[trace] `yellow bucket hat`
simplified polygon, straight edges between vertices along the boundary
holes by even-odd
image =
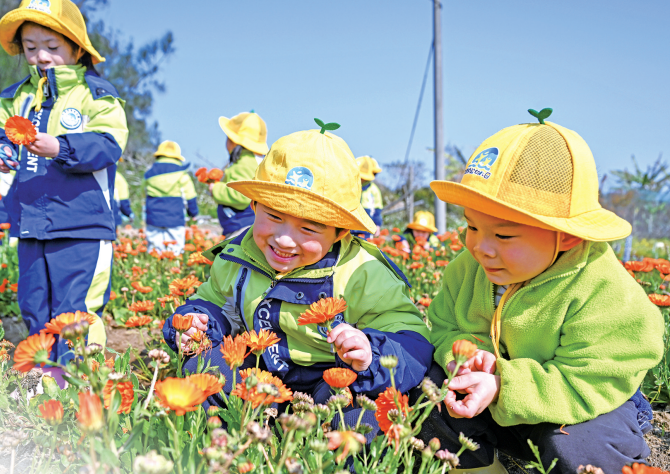
[[[267,128],[265,123],[256,112],[245,112],[237,115],[231,118],[219,117],[219,125],[227,136],[235,143],[259,155],[265,155],[268,153],[267,136]]]
[[[376,159],[371,157],[372,162],[374,167],[373,172],[375,175],[383,171]]]
[[[167,140],[161,143],[156,151],[153,156],[156,157],[164,157],[177,159],[183,161],[186,159],[181,155],[181,148],[176,142]]]
[[[537,112],[531,109],[530,113],[538,118],[540,123],[522,124],[503,129],[483,142],[475,151],[468,162],[460,184],[446,181],[432,181],[431,188],[442,201],[470,208],[506,220],[570,234],[591,241],[609,241],[623,238],[631,233],[631,225],[613,213],[602,208],[598,199],[599,182],[594,159],[586,142],[575,132],[553,123],[543,121],[551,114],[551,108]]]
[[[22,0],[18,8],[12,10],[2,17],[0,21],[0,43],[8,54],[13,56],[22,53],[21,47],[13,42],[19,28],[26,21],[32,22],[57,32],[68,38],[87,52],[91,54],[93,64],[97,64],[105,60],[92,45],[88,36],[85,21],[78,7],[71,0]]]
[[[372,158],[368,156],[362,156],[356,159],[360,174],[360,178],[366,181],[372,181],[375,179],[374,168],[375,170],[375,165]]]
[[[339,124],[332,123],[326,124],[315,118],[322,130],[311,130],[296,132],[281,138],[274,142],[267,155],[257,169],[253,180],[230,182],[226,186],[233,188],[252,200],[284,213],[343,229],[356,230],[364,228],[371,232],[376,231],[376,226],[361,205],[361,186],[358,168],[352,153],[344,140],[326,131],[339,129]]]
[[[431,212],[427,211],[417,211],[414,215],[413,221],[407,225],[407,228],[415,230],[423,231],[433,233],[437,232],[438,230],[435,226],[435,220],[434,216]]]

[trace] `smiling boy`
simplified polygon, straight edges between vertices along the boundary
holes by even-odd
[[[443,368],[454,369],[452,345],[457,339],[468,339],[480,347],[475,356],[467,362],[453,380],[441,414],[434,412],[424,426],[423,438],[438,436],[446,449],[457,450],[460,431],[481,444],[479,450],[462,454],[460,467],[469,472],[505,472],[495,455],[495,448],[526,461],[535,459],[526,440],[538,445],[545,468],[557,457],[557,471],[573,474],[580,465],[593,464],[608,473],[619,472],[626,463],[642,461],[650,454],[642,433],[650,428],[650,407],[638,390],[647,370],[655,366],[663,354],[663,321],[659,311],[619,262],[607,242],[628,236],[631,225],[600,206],[598,199],[598,178],[592,154],[581,136],[554,123],[542,122],[508,127],[486,140],[473,154],[460,184],[435,180],[430,185],[440,199],[464,207],[467,226],[465,241],[467,250],[451,262],[444,273],[444,286],[429,308],[436,362]],[[429,376],[438,383],[445,379],[442,370],[431,370]]]
[[[216,347],[224,335],[249,330],[271,329],[281,340],[264,353],[262,363],[267,370],[280,377],[289,388],[311,394],[317,403],[324,403],[332,393],[322,378],[323,370],[334,367],[350,367],[359,375],[350,388],[354,392],[374,396],[390,385],[389,371],[380,366],[380,355],[397,355],[399,362],[395,376],[396,386],[402,393],[419,384],[431,362],[433,349],[428,340],[427,327],[408,295],[408,285],[401,272],[373,245],[351,236],[349,228],[374,230],[375,226],[360,204],[361,185],[355,160],[345,141],[321,129],[294,133],[276,141],[251,180],[232,182],[227,185],[251,199],[255,214],[254,224],[249,230],[211,249],[210,258],[214,261],[210,277],[176,313],[195,315],[194,325],[181,339],[185,343],[196,329],[206,331]],[[330,334],[315,324],[299,326],[296,319],[314,302],[327,297],[345,298],[348,309],[336,317]],[[207,358],[225,374],[230,375],[219,349],[208,352]],[[176,350],[175,331],[169,318],[164,327],[164,338]],[[191,358],[184,366],[194,372],[196,360]],[[207,403],[221,405],[223,400],[214,395]],[[232,389],[229,381],[224,390]]]

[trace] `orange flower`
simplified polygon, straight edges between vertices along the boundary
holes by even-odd
[[[111,291],[110,294],[109,301],[114,301],[117,297],[116,293],[113,291]]]
[[[402,238],[398,235],[394,235],[391,237],[393,241],[398,242],[402,240]]]
[[[670,296],[668,295],[650,294],[648,296],[651,302],[658,306],[670,306]]]
[[[200,286],[203,283],[199,281],[197,277],[193,275],[190,275],[184,278],[172,280],[174,281],[169,284],[169,288],[172,294],[176,296],[183,296],[186,289],[188,294],[192,294],[195,290],[195,288]]]
[[[193,321],[193,314],[190,314],[183,316],[180,314],[175,314],[173,317],[173,326],[176,331],[181,333],[185,332],[191,328]]]
[[[188,243],[184,245],[184,251],[192,252],[196,250],[196,249],[195,245],[191,244],[192,243]]]
[[[6,291],[7,285],[9,282],[10,281],[5,278],[0,286],[0,293],[4,293]]]
[[[156,298],[157,299],[161,305],[162,308],[165,308],[167,302],[171,301],[178,305],[179,301],[178,297],[177,297],[173,295],[166,295],[168,296]]]
[[[79,410],[76,415],[82,430],[87,433],[99,431],[104,426],[103,411],[100,399],[96,394],[88,392],[79,392]]]
[[[121,404],[117,412],[118,414],[125,413],[130,413],[134,398],[134,390],[132,382],[129,381],[125,382],[118,382],[113,390],[114,385],[112,380],[108,380],[103,390],[104,406],[109,409],[113,396],[113,392],[118,391],[121,395]]]
[[[357,453],[366,442],[365,436],[359,433],[352,431],[332,431],[325,434],[328,439],[328,449],[332,451],[337,449],[341,446],[343,446],[342,452],[335,459],[338,464],[347,458],[350,451]]]
[[[625,263],[624,266],[627,270],[630,270],[634,272],[651,272],[654,268],[654,263],[648,260],[644,260],[642,261],[630,261]]]
[[[324,381],[331,387],[336,388],[344,388],[349,386],[356,380],[358,375],[353,371],[349,369],[345,368],[333,368],[323,371],[323,377]]]
[[[633,463],[632,466],[624,466],[622,469],[622,474],[668,474],[667,471],[663,471],[662,469],[656,467],[652,467],[644,464],[637,463]]]
[[[462,363],[474,356],[477,350],[477,346],[473,343],[467,340],[458,340],[453,343],[452,347],[452,351],[454,358]]]
[[[41,417],[51,426],[55,426],[61,423],[64,415],[64,410],[62,405],[60,401],[56,400],[49,400],[38,406],[41,413]]]
[[[321,325],[328,323],[335,318],[336,315],[344,312],[347,308],[346,301],[341,298],[328,297],[319,300],[311,304],[309,308],[298,319],[298,325],[305,325],[315,323]]]
[[[136,301],[128,307],[128,310],[136,313],[139,312],[145,312],[150,311],[154,309],[154,302],[152,301]]]
[[[196,169],[195,175],[197,178],[199,182],[205,183],[207,180],[207,168],[203,167]]]
[[[419,304],[427,308],[428,307],[429,307],[432,302],[432,299],[427,297],[424,297],[419,299],[418,304]]]
[[[54,335],[47,333],[41,332],[31,336],[20,342],[16,348],[14,355],[14,364],[13,368],[22,372],[27,372],[33,368],[39,363],[43,366],[43,362],[49,359],[52,347],[55,342]]]
[[[385,236],[389,235],[389,230],[387,229],[381,229],[380,234],[380,236]]]
[[[463,246],[460,242],[459,243],[453,244],[450,245],[450,249],[455,252],[457,252],[461,250]]]
[[[129,328],[136,327],[141,327],[145,326],[149,324],[153,321],[151,317],[146,315],[144,316],[132,316],[126,321],[125,326]]]
[[[153,288],[149,286],[143,286],[141,282],[137,281],[131,283],[131,286],[139,292],[145,294],[150,292],[153,291]]]
[[[243,336],[237,335],[233,340],[233,336],[225,336],[221,345],[220,350],[226,362],[229,366],[231,370],[241,365],[248,354],[246,340]]]
[[[238,383],[231,394],[251,403],[253,408],[257,408],[260,404],[269,405],[273,403],[280,403],[293,400],[292,390],[286,387],[282,381],[268,372],[254,368],[239,371],[242,379],[242,383]],[[266,393],[260,393],[256,390],[264,384],[268,384],[273,385],[276,390],[277,395],[273,395]],[[247,389],[245,381],[248,376],[253,373],[257,377],[258,383],[254,388]]]
[[[263,329],[256,333],[255,329],[242,335],[246,344],[255,355],[260,355],[269,347],[280,341],[280,339],[275,333],[268,330]]]
[[[435,262],[438,267],[442,267],[447,266],[449,262],[445,260],[438,260]]]
[[[207,173],[207,177],[209,181],[214,182],[219,182],[223,178],[224,174],[222,170],[217,168],[214,168]]]
[[[196,264],[206,264],[211,265],[213,262],[203,256],[201,252],[195,252],[191,254],[190,253],[187,263],[188,267]]]
[[[54,334],[59,334],[64,326],[84,320],[85,320],[91,325],[95,323],[97,319],[87,312],[77,311],[75,313],[69,312],[58,315],[49,322],[45,324],[44,332]]]
[[[397,410],[405,416],[413,409],[408,406],[408,396],[402,394],[392,387],[389,387],[379,395],[375,402],[377,406],[377,410],[375,413],[375,417],[379,424],[380,428],[385,434],[390,430],[392,423],[388,416],[388,412],[393,409]]]
[[[115,368],[115,359],[113,356],[105,360],[105,365],[112,370],[116,369]]]
[[[19,145],[28,145],[35,141],[37,132],[33,123],[29,120],[23,117],[14,115],[5,121],[5,133],[7,137],[13,143]]]
[[[177,416],[182,416],[188,411],[194,411],[198,409],[200,404],[206,400],[205,393],[197,386],[186,379],[170,377],[156,383],[155,387],[156,395],[163,406],[174,411]]]
[[[670,274],[670,263],[664,262],[660,263],[655,263],[655,267],[660,273],[665,274]]]
[[[252,471],[255,467],[255,465],[250,461],[246,461],[246,462],[239,465],[238,464],[238,469],[239,473],[244,474],[245,474]]]
[[[0,223],[0,229],[5,230],[7,230],[11,228],[11,224],[7,222],[3,223]]]
[[[186,381],[187,380],[195,385],[203,391],[206,397],[219,393],[223,389],[223,385],[216,376],[206,373],[200,373],[186,377]]]
[[[11,291],[16,293],[18,290],[18,281],[17,283],[11,284],[10,285],[10,289]]]
[[[409,268],[414,269],[419,269],[424,267],[424,264],[419,262],[415,262],[411,264]]]
[[[397,227],[393,227],[391,230],[394,232],[399,233],[401,230]]]

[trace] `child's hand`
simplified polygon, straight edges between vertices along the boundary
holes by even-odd
[[[200,313],[188,313],[184,316],[192,315],[193,317],[191,328],[181,335],[181,339],[182,347],[191,339],[191,335],[195,333],[197,329],[203,332],[207,331],[208,319],[208,315]]]
[[[209,183],[209,185],[208,185],[210,193],[213,192],[214,185],[217,183]]]
[[[446,396],[444,402],[450,415],[455,418],[472,418],[478,415],[494,401],[498,398],[501,383],[500,376],[490,374],[483,372],[471,372],[471,373],[455,377],[452,381],[449,387],[449,391]],[[456,400],[456,391],[468,394],[463,400]]]
[[[327,342],[332,343],[342,361],[351,366],[353,370],[358,372],[366,370],[370,365],[372,361],[372,352],[369,340],[363,332],[345,323],[341,323],[334,328],[328,335]]]
[[[0,146],[0,154],[7,158],[11,158],[13,156],[13,152],[11,148],[7,146]],[[10,168],[5,164],[3,160],[0,160],[0,172],[7,173],[10,171]],[[7,159],[7,161],[11,166],[15,168],[19,164],[15,161]]]
[[[36,155],[46,157],[55,158],[60,153],[60,143],[57,138],[45,133],[39,133],[38,131],[35,141],[30,144],[25,146],[27,150]]]
[[[484,372],[490,374],[494,374],[496,370],[496,358],[494,354],[490,352],[482,350],[477,350],[474,356],[466,361],[459,369],[458,373],[455,375],[463,375],[472,372]],[[451,361],[447,367],[447,371],[452,372],[456,366],[456,361]]]

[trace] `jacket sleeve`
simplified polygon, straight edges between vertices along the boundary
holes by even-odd
[[[230,325],[227,320],[222,314],[222,309],[226,301],[226,291],[221,291],[229,286],[227,279],[232,272],[230,268],[231,263],[215,257],[211,270],[209,279],[198,287],[197,291],[167,319],[163,327],[163,335],[166,343],[176,352],[178,348],[175,343],[176,332],[172,323],[174,314],[200,313],[208,315],[207,334],[214,347],[219,346],[225,334],[230,334]]]
[[[194,184],[190,176],[186,173],[184,173],[181,179],[181,189],[183,198],[187,201],[187,211],[189,216],[194,217],[198,215],[199,211],[197,200],[197,194],[195,190]]]
[[[121,156],[126,144],[128,132],[125,114],[121,100],[110,97],[104,97],[93,101],[92,111],[88,110],[90,119],[84,128],[84,132],[64,134],[57,137],[60,143],[60,153],[53,159],[60,164],[65,172],[76,173],[88,173],[100,170],[116,163]]]
[[[7,100],[0,100],[1,105],[0,108],[0,145],[5,145],[12,149],[12,157],[15,161],[19,161],[15,158],[18,156],[18,145],[13,144],[5,134],[5,122],[14,114],[6,108],[11,102]]]
[[[122,213],[127,217],[131,217],[132,213],[131,204],[129,199],[121,199],[119,202],[119,208]]]
[[[243,180],[252,180],[257,166],[255,157],[245,157],[225,170],[225,178],[224,182],[214,183],[212,190],[212,196],[216,203],[224,206],[231,207],[238,210],[242,210],[250,205],[251,200],[237,191],[226,186],[226,183]]]
[[[397,389],[403,393],[418,385],[424,377],[432,361],[433,348],[428,339],[429,331],[418,310],[409,297],[406,285],[386,267],[377,260],[362,265],[350,282],[353,288],[365,288],[365,291],[353,291],[346,297],[351,314],[347,320],[367,335],[372,351],[372,363],[368,369],[359,373],[358,379],[352,384],[352,389],[357,392],[378,393],[391,385],[389,370],[380,365],[380,357],[384,355],[394,355],[399,359],[394,376]],[[340,359],[336,357],[338,366],[347,367]],[[362,314],[354,312],[358,308],[362,308]]]

